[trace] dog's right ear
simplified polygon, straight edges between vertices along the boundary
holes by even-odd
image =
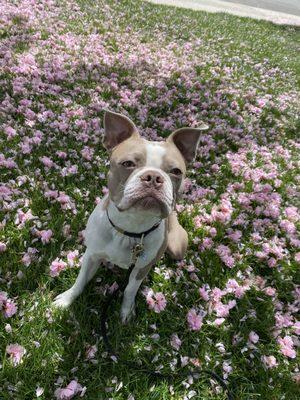
[[[191,162],[195,157],[199,143],[200,138],[202,131],[209,129],[208,125],[202,122],[197,128],[182,128],[178,129],[169,136],[165,141],[175,144],[175,145],[181,153],[186,162],[187,163]]]
[[[139,136],[137,129],[133,122],[127,117],[118,113],[115,113],[105,109],[104,120],[104,135],[102,143],[106,149],[110,152],[119,144],[133,135]]]

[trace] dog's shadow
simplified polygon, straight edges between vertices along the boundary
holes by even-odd
[[[167,385],[172,377],[163,379],[155,374],[153,363],[154,354],[151,350],[153,342],[151,336],[155,333],[149,311],[143,298],[143,295],[139,289],[136,300],[136,317],[125,325],[121,323],[120,312],[123,293],[121,292],[110,302],[106,320],[107,334],[113,352],[109,353],[103,339],[101,329],[101,318],[103,306],[110,297],[109,293],[103,294],[104,281],[107,288],[115,282],[122,282],[128,272],[120,270],[114,273],[106,268],[100,268],[95,278],[86,287],[81,296],[76,299],[69,309],[61,312],[61,319],[59,325],[60,334],[63,338],[65,345],[63,357],[58,370],[67,371],[72,364],[79,382],[86,385],[87,389],[91,391],[88,398],[93,399],[93,393],[104,393],[113,385],[112,380],[123,383],[127,397],[131,392],[134,397],[136,391],[142,390],[148,392],[153,385]],[[165,329],[160,335],[160,345],[162,352],[170,336],[169,329]],[[97,345],[97,353],[89,360],[89,347]],[[151,286],[152,273],[150,273],[145,284]],[[162,315],[161,324],[164,317]]]

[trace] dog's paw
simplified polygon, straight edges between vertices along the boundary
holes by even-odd
[[[121,310],[120,317],[121,315],[121,320],[122,324],[127,324],[134,318],[136,314],[135,309],[135,305],[133,304],[132,306],[127,308],[128,307],[122,307]]]
[[[73,301],[72,291],[68,290],[64,292],[55,297],[55,298],[52,304],[56,308],[60,308],[64,309],[70,306]]]

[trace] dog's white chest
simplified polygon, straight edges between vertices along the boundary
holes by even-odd
[[[128,269],[130,265],[136,261],[142,265],[147,265],[156,257],[158,250],[157,246],[160,244],[161,240],[153,240],[158,243],[151,245],[150,241],[144,238],[144,243],[143,250],[138,258],[134,257],[134,249],[136,245],[140,242],[140,239],[128,239],[127,237],[119,238],[117,234],[115,238],[106,248],[107,257],[109,261],[121,268]],[[115,250],[118,249],[118,251]]]
[[[105,250],[107,259],[112,263],[119,266],[121,268],[127,268],[131,265],[132,249],[134,244],[134,240],[130,239],[119,233],[115,232],[113,236],[113,240],[105,246]]]
[[[133,254],[133,250],[137,244],[139,244],[141,240],[140,238],[132,238],[118,232],[111,226],[103,209],[98,205],[90,216],[85,233],[85,241],[89,252],[106,260],[124,269],[128,269],[134,260]],[[161,221],[160,226],[143,238],[143,250],[136,261],[137,265],[142,267],[151,263],[156,258],[159,251],[164,242],[165,236],[165,221]]]

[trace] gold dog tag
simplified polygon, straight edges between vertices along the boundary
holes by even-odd
[[[141,242],[136,244],[132,247],[131,254],[132,252],[132,258],[131,263],[134,264],[138,261],[137,260],[142,253],[143,253],[144,249],[143,238],[144,238],[142,235]]]

